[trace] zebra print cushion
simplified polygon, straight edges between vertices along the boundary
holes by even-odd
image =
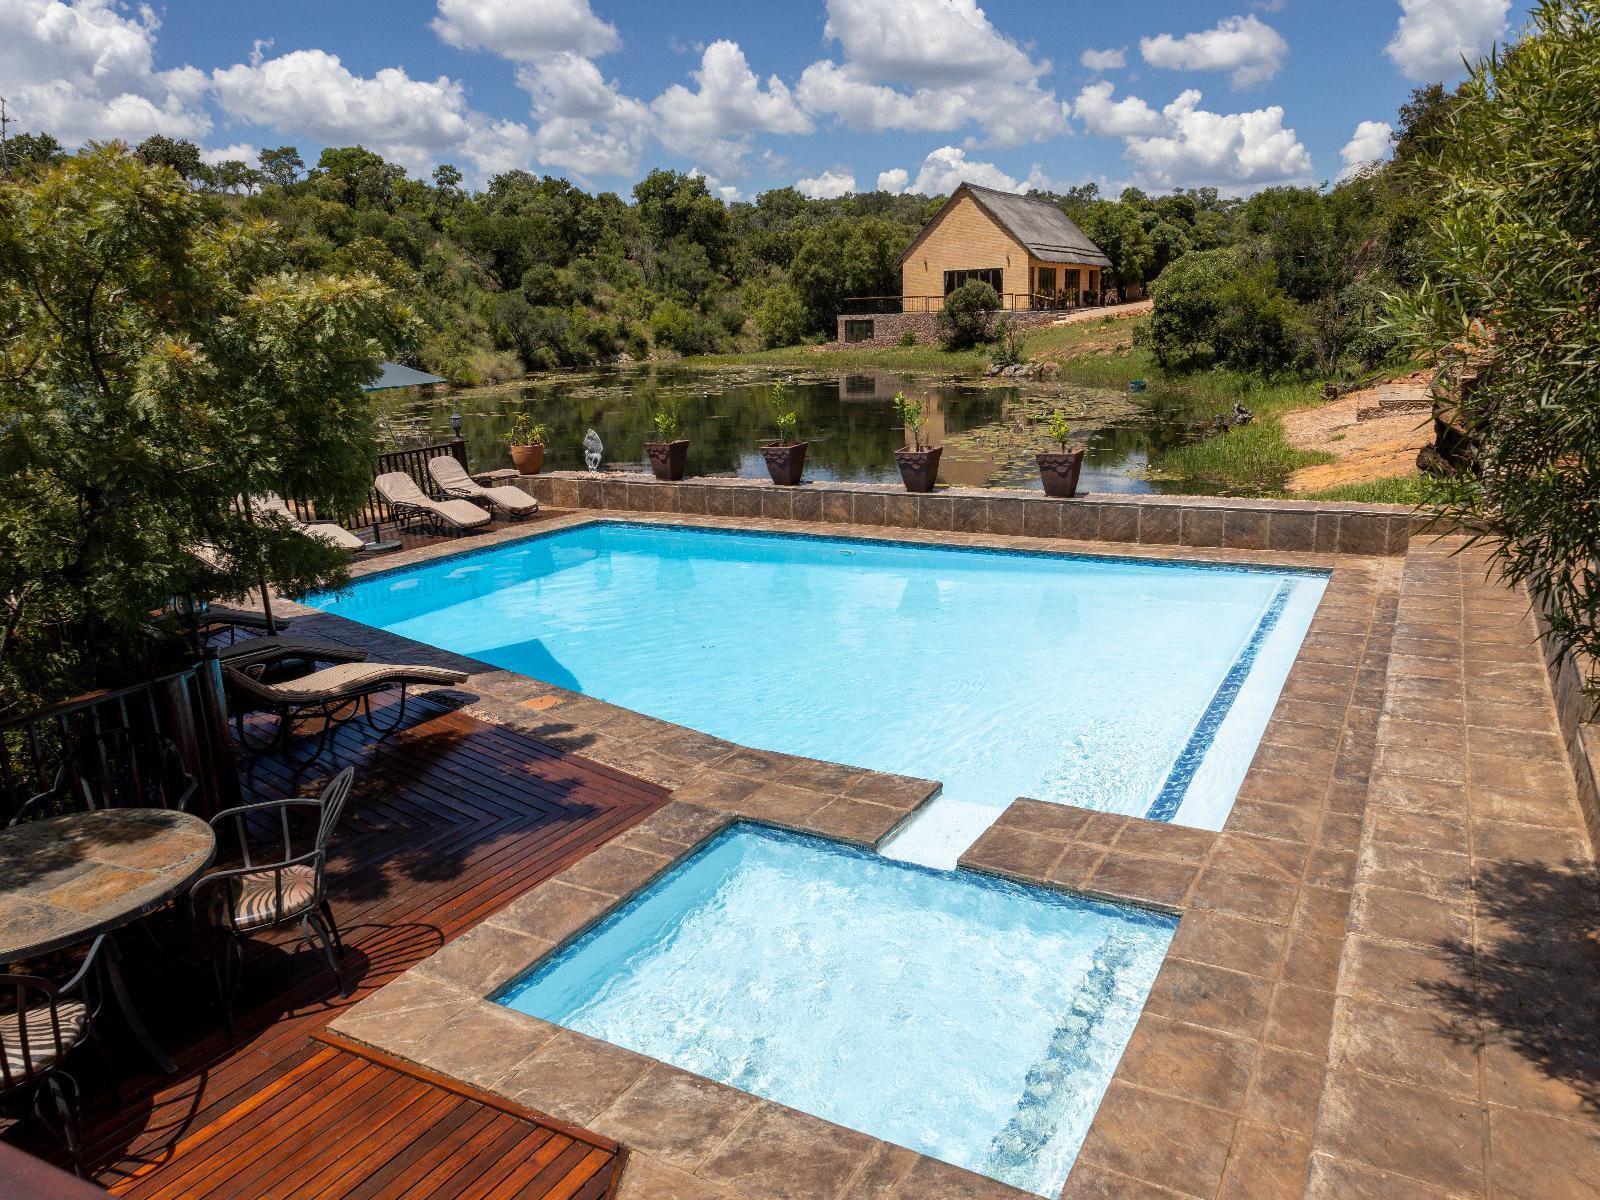
[[[57,1058],[57,1043],[48,1005],[39,1005],[25,1010],[28,1063],[35,1073],[54,1064]],[[24,1065],[22,1027],[16,1012],[0,1013],[0,1052],[13,1076],[21,1077],[27,1069]],[[62,1052],[70,1050],[83,1036],[87,1028],[88,1010],[82,1002],[64,999],[57,1006]]]
[[[244,930],[268,926],[301,913],[312,906],[316,891],[316,873],[310,865],[295,865],[278,870],[268,869],[231,878],[217,891],[210,915],[214,924],[227,926],[229,914],[228,897],[224,890],[232,894],[234,915],[237,929]]]

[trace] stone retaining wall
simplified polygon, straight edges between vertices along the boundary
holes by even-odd
[[[1054,500],[1037,493],[1006,489],[944,488],[919,496],[895,486],[814,482],[787,489],[759,480],[708,477],[664,484],[640,473],[558,472],[522,477],[519,484],[545,504],[562,509],[596,509],[815,522],[1156,545],[1180,545],[1262,551],[1403,555],[1417,519],[1403,506],[1193,497],[1136,497],[1093,493],[1073,500]]]
[[[841,315],[837,318],[836,343],[841,346],[864,346],[885,347],[898,345],[906,331],[912,332],[919,343],[930,344],[938,341],[938,312],[922,313],[872,314]],[[1002,314],[1021,328],[1027,328],[1048,325],[1064,316],[1082,309],[1065,309],[1052,311],[1009,311]],[[848,321],[874,321],[874,337],[846,344],[844,322]]]
[[[1571,651],[1560,648],[1552,639],[1544,605],[1535,604],[1534,608],[1560,726],[1574,773],[1578,796],[1592,846],[1600,850],[1600,725],[1595,719],[1594,702],[1582,692],[1587,667]]]

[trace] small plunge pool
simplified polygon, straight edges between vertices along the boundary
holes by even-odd
[[[820,839],[741,822],[725,830],[596,925],[547,957],[497,997],[507,1006],[1038,1194],[1055,1196],[1062,1186],[1134,1026],[1176,927],[1176,918],[966,872],[935,871]]]

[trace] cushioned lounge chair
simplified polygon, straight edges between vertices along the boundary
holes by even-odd
[[[223,664],[239,668],[251,663],[264,662],[274,663],[288,661],[335,663],[364,662],[369,657],[366,650],[355,647],[324,642],[312,639],[275,637],[252,638],[217,648],[217,656]]]
[[[396,518],[401,520],[420,519],[437,529],[452,529],[458,532],[481,526],[493,520],[490,513],[465,500],[455,499],[436,501],[427,496],[410,476],[403,472],[389,472],[374,479],[374,487],[392,509]]]
[[[294,680],[269,683],[258,677],[266,664],[258,661],[242,668],[224,664],[223,677],[230,694],[241,741],[252,744],[246,734],[244,715],[249,712],[268,712],[278,717],[276,732],[267,743],[252,748],[278,747],[293,761],[303,765],[320,757],[337,727],[362,714],[381,738],[394,731],[404,720],[409,688],[413,685],[455,685],[468,678],[465,672],[422,665],[348,662],[326,667]],[[296,757],[288,753],[288,744],[297,726],[312,721],[321,722],[316,745],[309,757]],[[398,688],[400,695],[392,716],[381,722],[374,717],[371,700],[375,694]]]
[[[291,510],[281,496],[275,493],[268,493],[255,497],[252,502],[253,509],[262,515],[281,518],[298,532],[348,552],[355,553],[364,549],[366,544],[361,538],[333,522],[304,522]]]
[[[451,497],[485,504],[492,509],[505,513],[508,517],[530,515],[538,511],[538,501],[519,488],[511,485],[488,487],[475,482],[456,458],[447,454],[429,459],[428,466],[430,474],[440,489]]]

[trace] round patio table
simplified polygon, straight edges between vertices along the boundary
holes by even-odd
[[[0,830],[0,964],[47,954],[123,928],[187,891],[210,863],[216,851],[215,836],[206,821],[179,811],[134,808],[97,810],[34,821]],[[132,1032],[163,1070],[172,1074],[177,1067],[152,1038],[128,997],[113,944],[103,960],[111,992]]]

